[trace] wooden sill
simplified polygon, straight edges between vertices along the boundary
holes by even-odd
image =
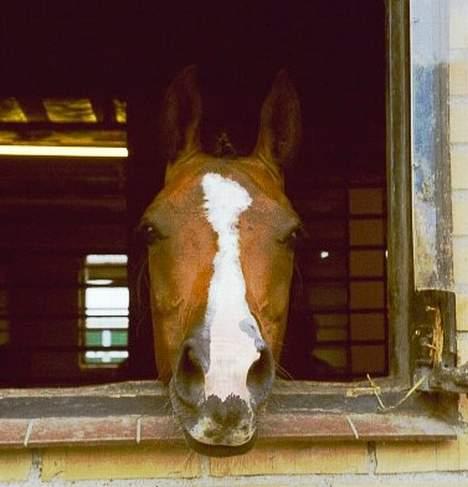
[[[91,387],[59,389],[0,390],[0,448],[31,448],[59,446],[141,444],[164,442],[184,442],[183,435],[170,410],[165,388],[154,381],[144,381]],[[277,441],[363,441],[423,440],[428,441],[455,439],[457,435],[457,427],[428,411],[409,407],[383,414],[372,410],[373,399],[369,394],[345,399],[331,395],[324,400],[322,396],[287,394],[274,392],[269,408],[259,421],[259,438]]]

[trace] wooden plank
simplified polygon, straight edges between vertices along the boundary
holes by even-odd
[[[158,416],[122,415],[123,416],[91,417],[82,416],[70,417],[32,418],[28,420],[6,419],[0,420],[0,448],[11,447],[45,447],[61,445],[83,445],[134,444],[154,442],[183,441],[183,433],[172,415]],[[394,441],[398,440],[413,441],[439,441],[457,438],[457,430],[443,421],[426,417],[390,415],[355,415],[351,417],[335,414],[285,414],[281,415],[268,415],[263,418],[259,427],[259,438],[278,441],[316,442],[331,441]]]
[[[60,445],[80,445],[84,444],[89,445],[100,445],[110,443],[131,443],[136,442],[137,418],[129,416],[124,416],[120,417],[98,418],[78,417],[80,418],[65,418],[43,419],[39,418],[29,423],[29,434],[24,442],[24,446],[33,447]]]
[[[48,119],[52,122],[63,122],[67,123],[80,122],[96,123],[96,117],[88,98],[46,98],[42,100],[47,111]]]
[[[353,425],[360,439],[371,441],[386,440],[427,440],[450,439],[456,438],[456,429],[445,421],[435,417],[427,416],[420,416],[393,414],[365,414],[363,415],[350,415],[349,419]]]
[[[12,123],[20,126],[24,126],[27,121],[26,115],[25,115],[20,106],[17,99],[14,97],[9,97],[0,99],[0,125],[4,124],[8,124]]]
[[[25,423],[34,419],[29,444],[45,446],[56,444],[96,444],[171,441],[183,441],[183,434],[171,410],[165,386],[158,381],[136,381],[121,383],[82,387],[37,389],[0,389],[0,448],[22,444],[18,437],[25,432]],[[426,410],[409,412],[396,410],[389,413],[363,412],[359,410],[367,406],[359,400],[354,405],[354,410],[347,413],[338,410],[314,409],[305,406],[299,395],[275,395],[273,402],[284,401],[283,405],[272,408],[259,418],[259,438],[286,441],[434,441],[456,439],[459,427]],[[90,429],[99,433],[83,436],[79,431]],[[315,401],[320,397],[316,394]],[[285,401],[288,396],[291,400]]]
[[[58,124],[45,123],[22,124],[22,126],[17,126],[20,124],[8,124],[4,123],[0,125],[0,145],[49,145],[115,147],[126,147],[126,133],[121,124],[117,125],[99,124]]]
[[[122,443],[131,444],[143,442],[183,441],[183,434],[170,408],[165,387],[156,380],[74,388],[24,389],[0,390],[0,447],[21,446],[25,441],[19,437],[26,433],[26,422],[29,429],[28,446],[48,446],[60,444],[97,444]],[[342,412],[301,410],[290,405],[286,410],[267,413],[259,417],[259,438],[281,441],[377,441],[416,440],[435,441],[457,438],[458,428],[433,414],[423,414],[394,412],[390,414],[352,412],[348,414]],[[84,435],[83,430],[92,432]]]
[[[120,131],[125,128],[125,124],[115,122],[87,122],[83,121],[69,122],[62,122],[40,121],[27,123],[14,121],[0,121],[0,131],[13,131],[22,133],[32,131],[60,130],[83,131],[106,130],[112,131],[113,130]]]
[[[42,397],[49,398],[68,397],[105,397],[112,398],[146,396],[167,396],[167,392],[165,386],[160,382],[152,380],[153,381],[129,381],[121,383],[116,383],[86,386],[59,388],[53,387],[36,389],[38,388],[26,389],[22,388],[0,389],[0,400],[8,398],[27,398]]]
[[[29,420],[25,419],[0,419],[0,447],[24,447],[24,440],[28,428]]]
[[[345,415],[335,414],[303,414],[291,412],[282,414],[271,414],[259,419],[259,437],[299,441],[308,440],[324,441],[332,439],[337,440],[351,440],[355,438],[353,431],[346,419]]]

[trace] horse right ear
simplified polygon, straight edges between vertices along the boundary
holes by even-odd
[[[279,169],[287,165],[294,157],[299,146],[301,135],[301,118],[299,98],[296,91],[285,70],[281,70],[277,75],[273,83],[271,90],[264,103],[261,112],[259,132],[257,142],[254,153],[267,163]]]
[[[185,68],[172,82],[167,90],[163,103],[160,122],[161,148],[166,161],[172,163],[192,152],[200,149],[201,99],[197,82],[197,70],[196,66],[192,65]]]

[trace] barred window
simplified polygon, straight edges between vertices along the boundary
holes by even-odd
[[[85,257],[83,273],[82,301],[85,315],[81,328],[81,340],[85,350],[82,356],[82,365],[87,366],[97,367],[104,366],[114,366],[123,362],[128,358],[129,294],[127,283],[127,255],[101,255],[91,254]]]

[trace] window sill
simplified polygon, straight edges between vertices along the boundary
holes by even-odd
[[[168,408],[166,391],[160,384],[148,381],[79,388],[56,389],[0,390],[0,448],[30,448],[62,446],[141,444],[159,442],[184,442],[183,436]],[[375,441],[412,440],[439,441],[457,438],[457,427],[428,411],[415,413],[405,409],[384,414],[370,411],[366,405],[373,398],[367,394],[344,401],[340,409],[331,404],[340,399],[334,395],[324,399],[329,406],[322,405],[323,397],[304,394],[298,399],[297,394],[274,393],[272,407],[262,416],[259,426],[259,438],[278,441]],[[317,407],[309,407],[306,403],[310,400],[317,403]]]

